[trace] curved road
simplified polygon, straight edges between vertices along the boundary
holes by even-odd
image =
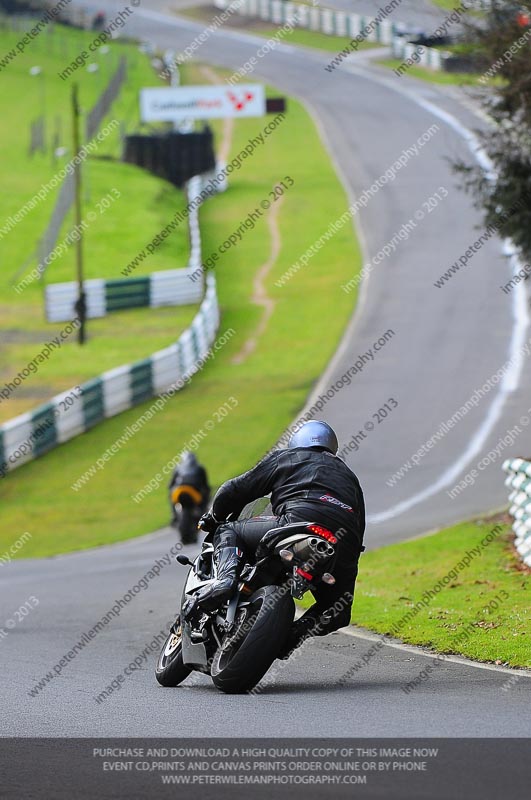
[[[2,570],[0,607],[14,610],[32,594],[41,602],[1,643],[6,691],[2,707],[2,735],[47,736],[271,736],[392,737],[529,736],[529,718],[523,711],[531,684],[531,671],[507,691],[501,689],[509,678],[508,672],[479,668],[449,660],[436,667],[430,679],[408,694],[401,688],[433,662],[433,654],[422,656],[418,650],[384,646],[370,659],[371,640],[339,633],[306,643],[297,657],[282,663],[271,684],[266,677],[263,692],[247,696],[221,695],[207,677],[194,674],[178,690],[160,688],[153,675],[155,652],[141,656],[171,619],[171,597],[179,598],[184,569],[173,562],[125,605],[117,618],[112,619],[35,697],[27,694],[89,632],[126,593],[148,573],[157,559],[161,563],[175,541],[171,534],[162,533],[127,543],[43,561],[20,561]],[[96,702],[98,696],[139,656],[140,664],[106,699]],[[354,672],[351,665],[366,656],[369,663]]]
[[[505,493],[498,462],[482,473],[474,485],[452,502],[440,480],[480,459],[529,406],[529,379],[514,372],[512,385],[496,386],[392,488],[385,481],[502,366],[527,332],[525,310],[498,288],[510,275],[498,241],[487,241],[469,265],[440,290],[432,284],[482,234],[469,198],[457,190],[447,156],[470,156],[464,128],[478,124],[471,111],[452,94],[400,79],[356,57],[331,74],[323,69],[329,55],[282,46],[261,61],[259,77],[304,100],[316,115],[352,199],[357,198],[435,123],[439,128],[420,151],[362,209],[358,219],[368,263],[435,194],[445,195],[386,260],[370,271],[354,321],[315,394],[325,391],[390,328],[395,334],[355,378],[328,402],[323,413],[338,429],[343,445],[392,397],[399,403],[347,459],[362,479],[372,520],[367,533],[369,547],[396,540],[504,503]],[[421,672],[432,657],[416,650],[385,645],[358,673],[346,673],[372,646],[358,631],[308,643],[299,657],[283,667],[272,684],[256,697],[224,697],[204,677],[175,692],[162,690],[153,682],[153,654],[106,700],[98,705],[94,698],[142,651],[171,617],[171,597],[178,598],[184,570],[171,563],[123,608],[122,612],[80,650],[79,655],[33,697],[27,693],[96,622],[170,550],[173,535],[162,532],[138,541],[42,561],[19,561],[2,568],[1,603],[7,615],[34,595],[40,604],[2,640],[6,678],[11,690],[3,705],[3,734],[104,736],[221,735],[238,730],[246,735],[301,736],[317,729],[322,736],[529,736],[529,721],[521,709],[530,679],[524,676],[505,692],[506,673],[448,659],[416,690],[406,695],[400,687]],[[184,48],[202,27],[139,7],[129,25],[129,31],[164,47]],[[251,57],[264,42],[252,36],[219,31],[200,50],[202,60],[235,68]],[[331,221],[323,210],[323,232]],[[525,449],[525,431],[516,448]],[[476,441],[478,454],[466,452]]]

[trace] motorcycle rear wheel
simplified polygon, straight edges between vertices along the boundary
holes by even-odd
[[[294,620],[295,608],[293,599],[285,588],[272,585],[260,588],[251,596],[245,616],[240,621],[235,632],[227,636],[214,656],[211,668],[211,677],[216,687],[226,693],[244,693],[250,691],[258,683],[268,670],[287,640]]]
[[[192,509],[186,508],[183,507],[180,516],[179,525],[179,529],[181,536],[182,545],[189,544],[193,544],[197,543],[197,519],[196,515]]]

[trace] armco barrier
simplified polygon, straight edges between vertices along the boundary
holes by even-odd
[[[206,280],[205,296],[191,326],[182,333],[177,342],[141,361],[113,369],[94,379],[54,397],[47,403],[0,426],[0,477],[93,427],[100,422],[151,398],[171,389],[176,391],[186,384],[186,380],[179,386],[180,379],[191,377],[201,366],[215,338],[219,325],[219,310],[215,278],[210,273]],[[192,271],[201,266],[201,249],[197,206],[193,206],[189,215],[189,223],[191,250],[188,269]],[[189,187],[189,198],[198,198],[203,187],[208,186],[209,174],[191,179]]]
[[[254,17],[280,25],[291,24],[296,27],[312,30],[335,36],[349,36],[353,39],[360,34],[368,24],[374,20],[372,16],[345,12],[333,9],[314,7],[281,0],[244,0],[237,10],[238,14]],[[397,30],[395,23],[388,19],[384,19],[375,25],[366,36],[366,41],[375,43],[390,44]],[[214,0],[215,7],[225,11],[231,4],[231,0]]]
[[[204,299],[190,327],[182,333],[177,342],[141,361],[113,369],[94,379],[54,397],[47,403],[0,426],[0,477],[57,446],[88,430],[98,423],[176,386],[182,378],[191,377],[199,368],[215,338],[219,323],[219,309],[214,275],[209,275]]]
[[[392,56],[402,62],[402,68],[397,68],[400,73],[405,72],[409,66],[420,66],[436,71],[442,71],[450,73],[460,72],[474,74],[480,73],[489,68],[489,61],[477,54],[473,55],[459,55],[439,47],[407,41],[404,37],[394,37],[391,48]]]
[[[392,56],[402,62],[412,60],[416,66],[426,67],[433,70],[440,71],[444,70],[444,61],[451,55],[449,52],[433,47],[429,47],[424,45],[420,46],[414,43],[408,41],[402,37],[398,36],[393,38],[392,43]]]
[[[502,468],[508,475],[504,484],[511,489],[509,496],[510,507],[509,512],[513,519],[512,527],[516,535],[515,544],[517,550],[525,564],[531,567],[531,461],[519,458],[505,460]]]
[[[202,294],[202,286],[195,284],[191,278],[194,271],[188,268],[156,272],[144,277],[109,281],[101,279],[86,280],[84,286],[87,303],[87,318],[103,317],[112,312],[131,308],[148,306],[153,307],[193,304],[200,301]],[[75,306],[78,296],[78,285],[73,283],[47,285],[45,293],[46,317],[49,322],[59,322],[71,320],[75,313]]]

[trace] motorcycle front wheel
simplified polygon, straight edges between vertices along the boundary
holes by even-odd
[[[236,629],[227,636],[214,656],[211,668],[211,677],[216,687],[226,693],[242,693],[250,691],[263,677],[286,642],[293,623],[295,612],[294,602],[286,587],[269,586],[258,589],[250,598],[248,604],[239,609],[236,624]]]
[[[155,672],[156,678],[159,684],[165,687],[174,687],[181,683],[192,671],[191,669],[184,664],[182,656],[182,629],[179,617],[172,626],[167,638],[162,647],[158,660]]]

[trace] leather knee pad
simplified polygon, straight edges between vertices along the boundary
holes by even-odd
[[[237,547],[237,536],[235,532],[231,529],[229,525],[222,525],[218,530],[215,535],[214,544],[215,548],[222,547]]]

